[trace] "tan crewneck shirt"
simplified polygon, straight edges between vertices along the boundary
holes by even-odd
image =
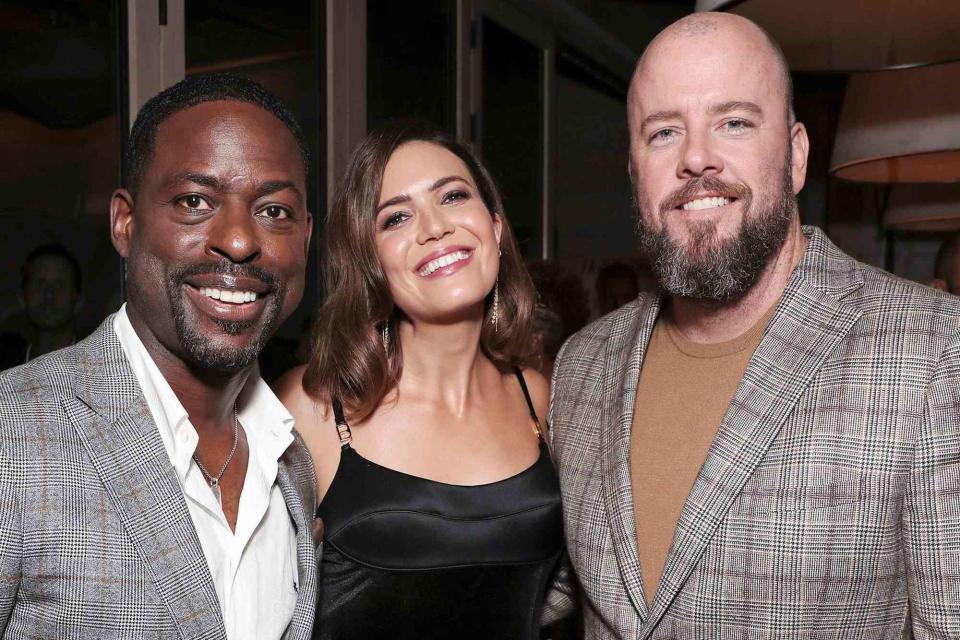
[[[631,439],[631,474],[639,554],[646,598],[649,603],[653,600],[684,504],[740,381],[774,311],[775,305],[746,333],[730,341],[713,344],[694,343],[684,338],[672,322],[668,308],[662,312],[653,330],[645,355],[638,383]]]

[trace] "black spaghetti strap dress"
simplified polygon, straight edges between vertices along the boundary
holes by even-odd
[[[317,512],[325,524],[325,541],[321,566],[320,601],[314,637],[323,640],[424,640],[444,638],[496,640],[533,640],[539,637],[539,619],[546,588],[560,557],[563,541],[559,484],[520,370],[515,371],[540,436],[540,456],[532,466],[514,476],[485,485],[463,486],[433,481],[386,468],[363,458],[350,446],[351,434],[338,401],[333,403],[342,449],[338,470]]]

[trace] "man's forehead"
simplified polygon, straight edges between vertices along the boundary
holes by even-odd
[[[704,13],[687,16],[668,27],[653,40],[641,56],[631,83],[629,95],[631,110],[647,109],[650,101],[688,100],[713,101],[754,101],[766,108],[768,100],[782,101],[789,91],[786,64],[774,43],[762,29],[747,19],[731,14]],[[659,110],[665,108],[662,103],[649,108]]]
[[[211,101],[190,107],[170,116],[158,126],[152,157],[145,174],[151,174],[165,182],[185,175],[207,173],[213,166],[243,168],[243,173],[253,167],[273,173],[294,174],[299,181],[305,180],[300,151],[293,134],[274,116],[258,106],[232,101]]]
[[[162,143],[166,138],[194,137],[206,134],[218,136],[255,135],[263,135],[280,143],[288,143],[296,148],[296,140],[283,123],[272,114],[259,106],[237,101],[219,100],[204,102],[184,109],[169,116],[158,125],[156,139],[157,143]]]
[[[56,255],[48,254],[39,256],[31,260],[26,266],[26,271],[29,273],[42,272],[46,274],[53,273],[68,273],[72,268],[70,264],[66,258]]]
[[[709,108],[718,104],[732,102],[752,102],[765,109],[771,99],[776,98],[779,90],[779,77],[775,63],[768,58],[756,55],[744,55],[739,51],[718,47],[708,50],[676,46],[661,49],[642,63],[632,81],[629,96],[631,110],[652,111],[671,109]]]

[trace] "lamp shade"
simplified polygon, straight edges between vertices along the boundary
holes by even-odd
[[[960,182],[960,62],[902,70],[856,74],[850,78],[843,104],[831,164],[831,172],[841,178],[858,181],[893,183],[908,182]]]
[[[898,185],[892,188],[889,202],[884,214],[884,225],[889,228],[907,231],[920,231],[943,232],[960,230],[960,185],[924,184],[920,185]]]
[[[728,11],[751,19],[767,29],[783,49],[792,69],[803,71],[840,71],[847,72],[941,63],[960,59],[960,3],[955,0],[697,0],[696,11]]]

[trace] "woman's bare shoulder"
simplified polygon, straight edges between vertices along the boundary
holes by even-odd
[[[300,400],[300,396],[306,396],[303,386],[303,380],[306,369],[306,365],[300,365],[289,370],[272,383],[272,387],[277,396],[285,405],[289,402],[295,402]]]
[[[308,394],[303,385],[303,379],[307,367],[302,365],[292,369],[284,374],[273,383],[273,390],[295,420],[295,427],[304,439],[308,447],[313,451],[319,446],[326,446],[330,440],[329,434],[335,434],[333,415],[329,406]]]

